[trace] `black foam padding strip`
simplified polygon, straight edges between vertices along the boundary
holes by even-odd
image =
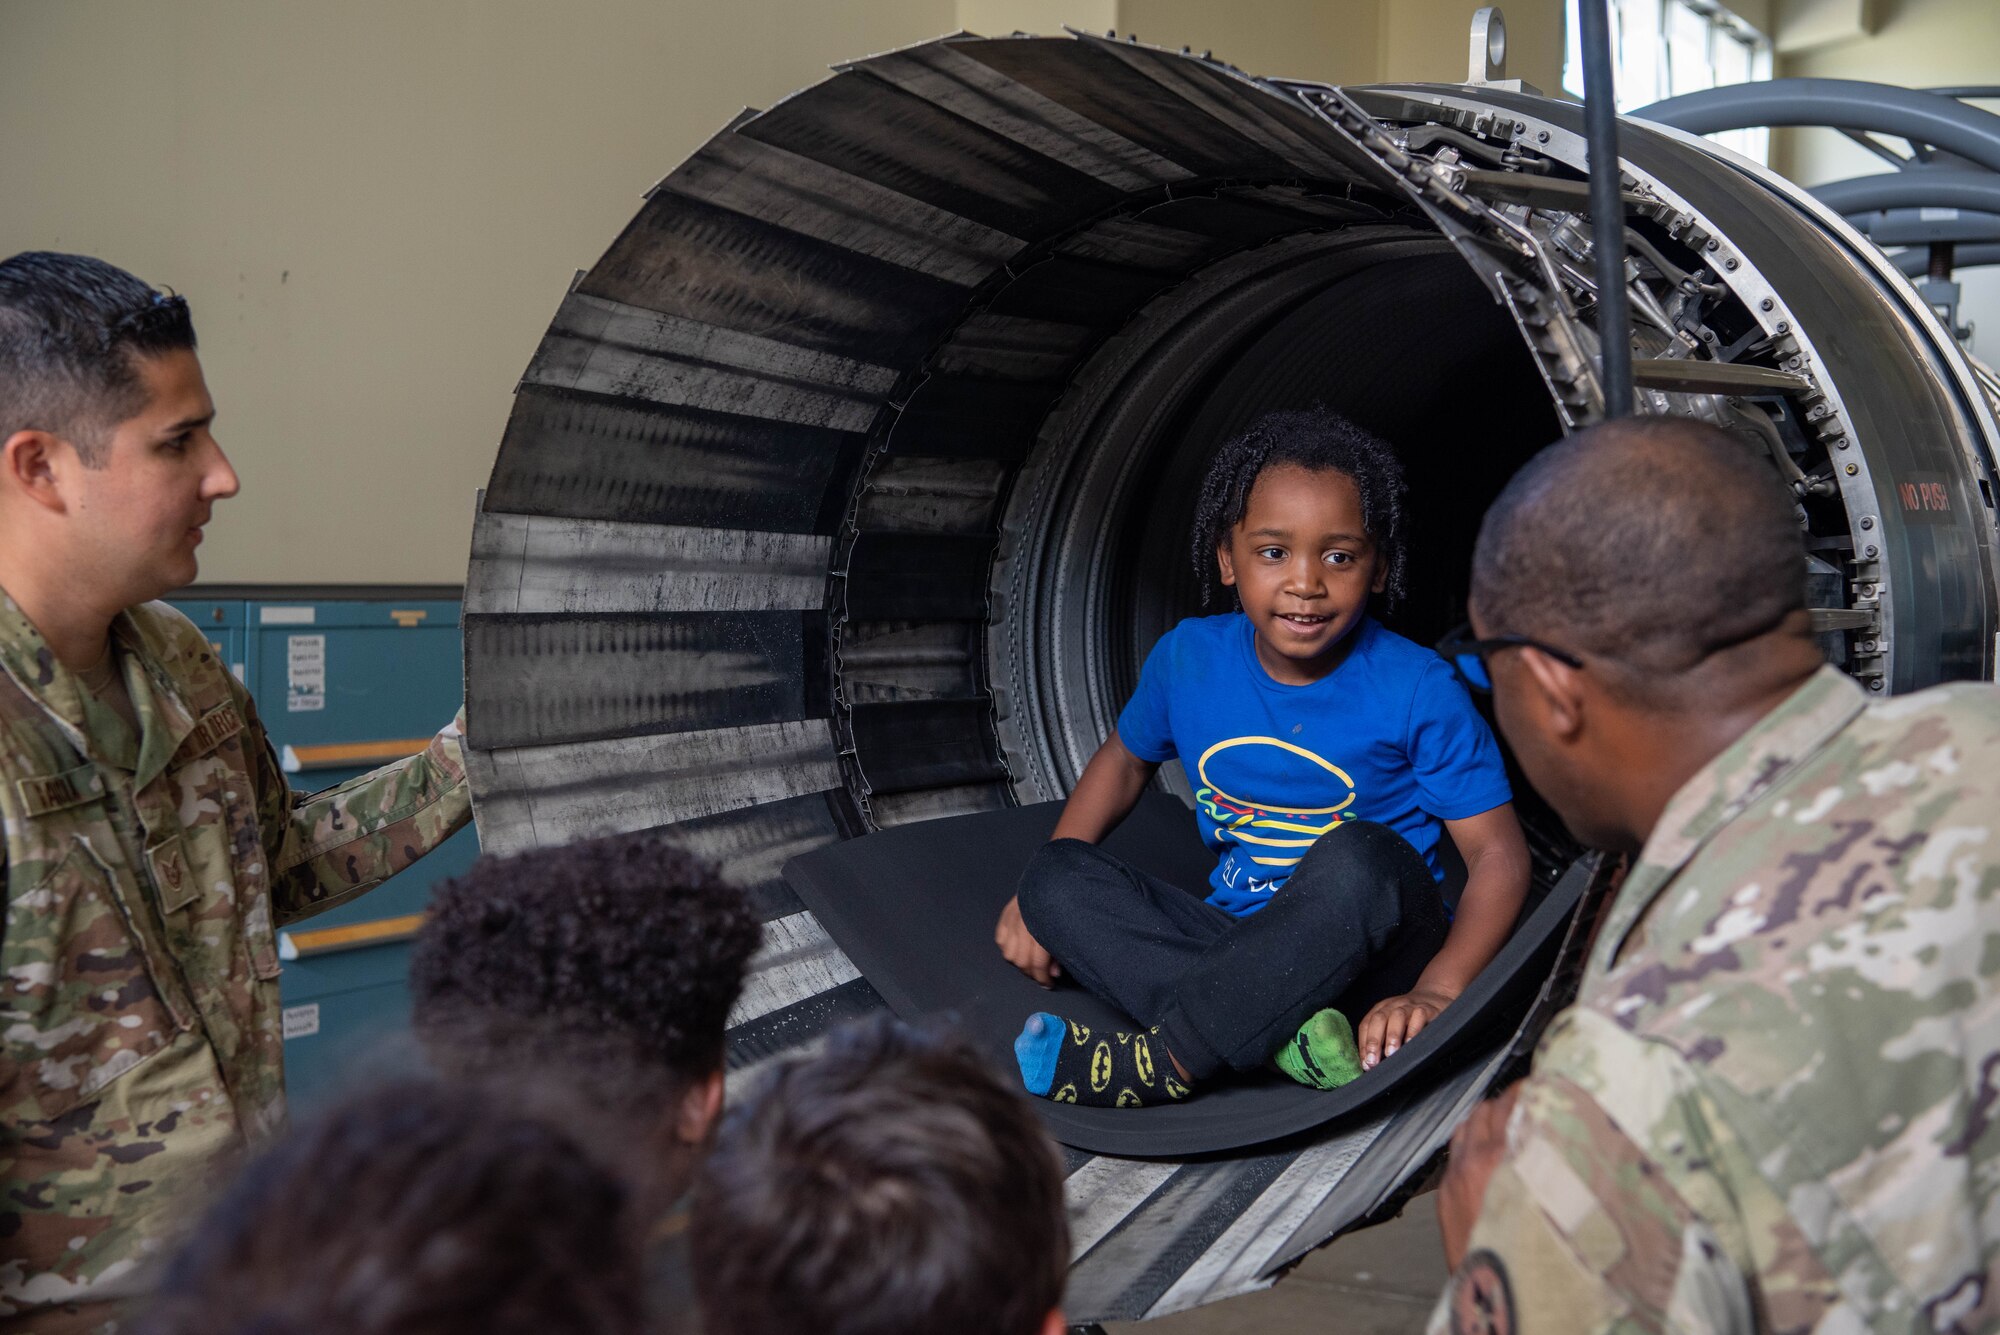
[[[1061,802],[912,824],[794,857],[784,868],[787,881],[890,1007],[906,1019],[949,1016],[1011,1070],[1013,1040],[1029,1013],[1045,1009],[1092,1026],[1130,1027],[1126,1016],[1070,984],[1046,992],[1006,963],[993,943],[994,925],[1029,857],[1054,829]],[[1037,1102],[1056,1140],[1101,1155],[1178,1158],[1258,1144],[1307,1131],[1380,1102],[1457,1066],[1493,1028],[1517,1023],[1551,964],[1581,881],[1572,877],[1528,913],[1502,951],[1459,1000],[1392,1058],[1339,1091],[1312,1091],[1274,1074],[1240,1078],[1214,1086],[1182,1104],[1119,1110]],[[1199,841],[1191,814],[1170,795],[1151,791],[1106,843],[1107,850],[1182,887],[1204,887],[1213,860]]]
[[[727,1030],[726,1068],[733,1071],[798,1050],[842,1024],[865,1019],[882,1011],[885,1002],[866,978],[858,978]]]
[[[1084,1310],[1104,1310],[1115,1320],[1141,1321],[1164,1294],[1204,1257],[1221,1238],[1299,1157],[1297,1146],[1277,1152],[1252,1154],[1189,1164],[1170,1176],[1139,1208],[1132,1211],[1089,1252],[1098,1284],[1110,1279],[1117,1285],[1115,1292],[1097,1294],[1081,1304]],[[1078,1301],[1090,1292],[1087,1280],[1072,1278]]]

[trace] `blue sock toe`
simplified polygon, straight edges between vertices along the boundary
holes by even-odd
[[[1030,1017],[1014,1044],[1014,1050],[1026,1090],[1036,1096],[1047,1096],[1052,1083],[1058,1057],[1067,1029],[1065,1021],[1051,1013],[1039,1012]]]

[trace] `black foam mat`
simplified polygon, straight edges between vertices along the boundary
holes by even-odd
[[[994,925],[1029,857],[1051,834],[1063,804],[1056,802],[917,823],[831,845],[793,858],[783,868],[786,881],[892,1009],[907,1020],[949,1016],[1011,1070],[1013,1041],[1029,1013],[1045,1009],[1095,1027],[1130,1028],[1130,1019],[1071,984],[1045,991],[1004,961],[993,941]],[[1313,1091],[1272,1073],[1220,1081],[1183,1103],[1134,1109],[1101,1109],[1037,1101],[1053,1137],[1083,1151],[1128,1157],[1184,1157],[1276,1140],[1310,1130],[1444,1074],[1480,1048],[1480,1040],[1517,1022],[1549,968],[1580,885],[1572,875],[1528,911],[1505,948],[1458,1001],[1398,1053],[1340,1090]],[[1151,791],[1106,842],[1107,850],[1185,889],[1204,891],[1213,859],[1197,837],[1191,813],[1169,794]]]

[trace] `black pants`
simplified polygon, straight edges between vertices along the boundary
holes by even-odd
[[[1267,906],[1240,919],[1081,840],[1054,840],[1034,855],[1019,885],[1020,909],[1027,929],[1077,983],[1145,1025],[1157,1024],[1169,1050],[1193,1079],[1261,1066],[1319,1009],[1337,1005],[1355,1024],[1376,1001],[1409,991],[1445,940],[1448,923],[1440,891],[1423,859],[1393,829],[1371,822],[1353,820],[1320,837]]]

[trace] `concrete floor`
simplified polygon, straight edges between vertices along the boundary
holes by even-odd
[[[1446,1276],[1433,1195],[1427,1193],[1410,1202],[1398,1219],[1349,1235],[1312,1254],[1271,1289],[1147,1323],[1111,1324],[1104,1329],[1117,1335],[1289,1335],[1327,1332],[1342,1335],[1415,1335],[1422,1332]]]

